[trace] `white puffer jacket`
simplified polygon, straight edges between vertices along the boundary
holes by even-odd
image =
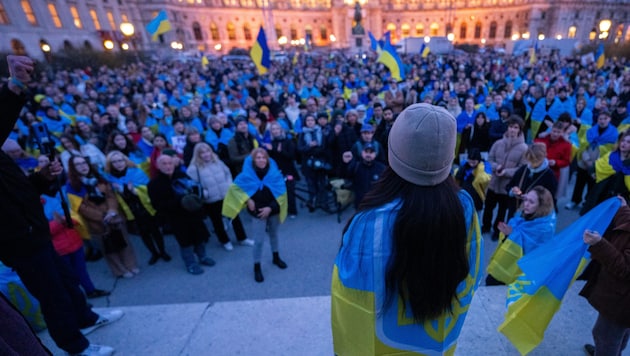
[[[191,162],[191,163],[187,169],[187,173],[190,178],[201,183],[206,192],[204,202],[211,203],[222,200],[225,196],[232,182],[232,177],[229,169],[220,159],[216,159],[212,162],[199,166]]]

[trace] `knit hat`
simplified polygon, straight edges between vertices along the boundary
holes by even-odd
[[[444,181],[449,175],[454,157],[454,153],[456,141],[456,120],[445,108],[423,103],[411,105],[401,112],[391,128],[388,141],[388,154],[390,167],[403,179],[420,186],[434,186]]]

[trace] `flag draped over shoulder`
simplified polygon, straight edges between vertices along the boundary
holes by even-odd
[[[605,63],[605,57],[604,48],[603,44],[600,44],[595,54],[595,60],[597,69],[599,69],[603,67]]]
[[[525,255],[518,263],[522,273],[515,282],[509,285],[507,299],[508,309],[503,323],[499,326],[498,330],[505,335],[521,354],[526,354],[532,351],[542,341],[546,328],[558,309],[565,294],[572,283],[582,271],[590,259],[590,255],[587,250],[588,246],[583,241],[583,232],[587,229],[604,233],[614,216],[620,205],[618,198],[610,198],[580,218],[549,241],[537,249]]]
[[[384,64],[390,71],[392,77],[397,80],[402,80],[404,76],[404,70],[402,62],[398,54],[393,46],[387,41],[382,49],[379,56],[377,61]]]
[[[261,26],[255,42],[254,42],[250,51],[250,56],[255,64],[258,70],[259,74],[266,74],[271,65],[270,52],[267,42],[266,35],[262,26]]]
[[[332,296],[331,311],[334,350],[337,355],[401,355],[413,352],[428,355],[454,355],[456,343],[481,276],[481,270],[483,243],[472,198],[463,190],[458,194],[464,208],[467,236],[467,251],[470,267],[469,274],[457,287],[457,299],[453,299],[452,314],[447,313],[437,318],[420,323],[414,322],[409,305],[403,307],[400,297],[384,310],[386,269],[392,246],[390,231],[400,210],[401,204],[400,200],[396,200],[377,208],[361,212],[355,216],[343,237],[343,244],[336,258],[333,272],[331,292]]]
[[[556,223],[556,215],[553,211],[551,214],[531,220],[525,220],[519,213],[507,223],[513,228],[512,233],[504,239],[502,234],[501,242],[497,247],[488,265],[487,271],[496,279],[506,284],[512,283],[521,272],[516,262],[525,255],[533,251],[541,245],[552,238],[555,231]]]
[[[171,30],[172,28],[171,24],[168,18],[166,11],[162,10],[146,25],[147,32],[150,34],[153,41],[157,41],[158,36]]]
[[[262,180],[257,176],[253,166],[253,162],[250,155],[244,160],[242,172],[238,175],[229,189],[224,199],[222,210],[222,214],[231,219],[237,216],[240,211],[244,208],[248,199],[264,186],[268,187],[275,198],[280,208],[280,221],[283,222],[287,215],[287,207],[288,209],[286,186],[283,176],[274,160],[269,157],[269,170]]]

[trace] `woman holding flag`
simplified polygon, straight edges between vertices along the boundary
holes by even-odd
[[[261,258],[265,232],[269,235],[273,258],[272,263],[282,269],[286,269],[287,265],[279,256],[278,226],[285,220],[287,213],[287,195],[284,177],[274,161],[270,159],[267,151],[262,148],[255,148],[244,161],[242,171],[236,178],[230,187],[224,200],[222,211],[223,215],[231,219],[235,218],[245,206],[252,217],[253,233],[255,243],[253,251],[255,280],[259,283],[264,281],[261,266]]]
[[[525,194],[520,196],[522,202],[520,211],[507,223],[499,222],[498,228],[503,236],[488,265],[488,275],[486,279],[487,286],[513,283],[520,271],[516,263],[521,257],[537,248],[552,238],[555,232],[556,220],[553,197],[547,189],[539,185],[534,187]]]

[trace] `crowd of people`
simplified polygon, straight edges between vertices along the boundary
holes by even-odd
[[[216,263],[205,251],[211,233],[203,220],[208,217],[219,242],[229,252],[236,243],[253,248],[255,281],[263,282],[261,260],[264,235],[269,235],[274,264],[283,270],[287,265],[279,256],[278,225],[285,217],[298,218],[297,198],[303,199],[310,213],[326,205],[332,177],[346,179],[355,196],[355,207],[361,212],[374,205],[361,205],[367,195],[370,201],[384,203],[391,198],[370,196],[370,189],[392,175],[392,143],[390,132],[407,108],[421,103],[441,107],[455,119],[453,149],[443,167],[472,199],[465,212],[468,227],[472,209],[482,216],[481,232],[496,240],[517,231],[525,235],[537,229],[517,230],[533,220],[555,214],[560,209],[580,208],[583,214],[608,197],[619,194],[627,196],[630,186],[630,138],[625,130],[630,127],[630,71],[626,59],[609,59],[603,67],[552,52],[531,63],[528,56],[514,57],[496,53],[456,55],[403,56],[405,78],[396,81],[372,53],[366,57],[335,53],[320,55],[305,53],[286,63],[274,63],[267,75],[259,76],[252,64],[217,60],[208,64],[136,62],[119,68],[80,68],[43,72],[23,86],[27,101],[1,149],[29,176],[46,170],[54,157],[42,154],[49,139],[64,169],[61,175],[69,212],[59,208],[48,220],[76,230],[88,249],[84,258],[102,253],[114,277],[132,278],[141,271],[128,237],[130,231],[139,235],[151,255],[148,265],[171,260],[162,235],[174,233],[187,273],[199,274]],[[82,263],[73,268],[84,276],[81,285],[90,298],[108,294],[92,285]],[[408,142],[420,156],[437,148],[427,143]],[[252,229],[247,231],[238,215],[243,209],[251,215]],[[298,196],[297,184],[305,184],[307,197]],[[576,174],[575,190],[567,192],[571,175]],[[570,202],[558,208],[558,200],[570,194]],[[532,241],[542,241],[549,236],[525,236]],[[62,218],[66,213],[75,221],[74,227]],[[231,225],[236,239],[232,240],[225,231]]]

